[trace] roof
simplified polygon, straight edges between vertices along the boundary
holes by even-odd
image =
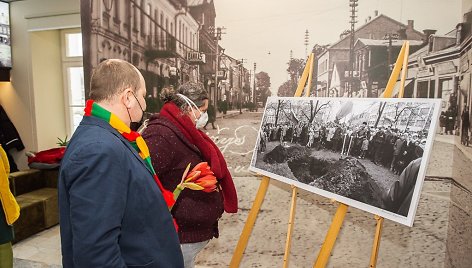
[[[400,26],[405,28],[408,27],[404,24],[387,16],[383,14],[380,14],[358,28],[354,30],[356,31],[353,32],[357,32],[369,25],[369,24],[373,23],[381,18],[385,18],[395,22],[396,23]],[[347,36],[343,38],[334,43],[327,48],[329,49],[347,39],[350,38],[350,35],[345,35]],[[414,31],[418,33],[419,34],[424,35],[424,34],[414,29],[411,29]]]
[[[389,46],[389,41],[387,40],[378,40],[370,39],[358,38],[355,45],[359,42],[363,43],[366,46],[374,46],[385,47]],[[400,47],[402,46],[404,41],[409,41],[411,47],[412,46],[420,46],[424,43],[423,41],[413,40],[392,40],[392,46],[396,47]]]
[[[429,47],[428,45],[427,45],[422,48],[421,48],[415,52],[409,55],[409,59],[416,59],[418,56],[427,54],[428,53]]]

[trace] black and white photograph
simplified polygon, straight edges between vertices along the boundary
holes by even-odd
[[[268,99],[251,165],[251,170],[312,192],[406,225],[412,225],[436,126],[438,121],[440,100],[414,99],[405,100],[385,99],[319,98],[287,98],[276,97]]]
[[[11,56],[10,27],[9,4],[4,2],[0,2],[0,67],[8,67],[8,68],[12,67]]]

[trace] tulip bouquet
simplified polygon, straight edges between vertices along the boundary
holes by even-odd
[[[193,190],[200,190],[209,193],[215,191],[217,188],[216,184],[217,180],[210,168],[207,162],[201,162],[194,167],[191,171],[189,171],[191,163],[189,163],[186,168],[182,176],[182,179],[173,192],[174,196],[174,200],[177,200],[181,192],[186,188]]]

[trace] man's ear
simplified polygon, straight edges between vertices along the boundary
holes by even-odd
[[[133,90],[130,88],[126,88],[121,94],[120,98],[123,104],[129,109],[132,107],[131,104],[132,100],[129,96],[131,95],[130,91]]]

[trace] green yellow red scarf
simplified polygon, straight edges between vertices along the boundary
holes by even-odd
[[[154,180],[160,189],[163,195],[165,201],[169,209],[171,209],[175,203],[175,201],[173,193],[165,189],[162,185],[152,165],[149,150],[147,145],[144,140],[138,132],[131,131],[131,129],[115,115],[100,106],[92,100],[87,100],[85,108],[85,116],[93,116],[101,119],[107,122],[122,135],[139,154],[143,160],[147,167],[152,173]]]

